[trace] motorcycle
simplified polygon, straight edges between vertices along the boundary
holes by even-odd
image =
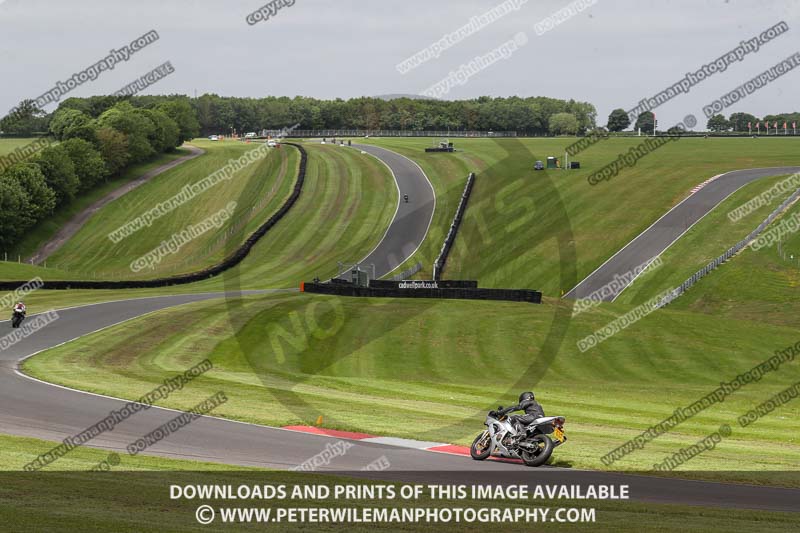
[[[22,322],[25,317],[25,313],[17,311],[14,311],[12,315],[12,328],[19,328]]]
[[[475,460],[485,460],[491,455],[507,458],[520,459],[528,466],[537,467],[545,464],[553,453],[554,448],[566,442],[567,438],[564,431],[565,418],[560,416],[543,417],[535,420],[527,426],[522,427],[506,415],[501,415],[496,411],[490,411],[484,423],[488,427],[475,438],[470,448],[470,455]],[[504,407],[500,406],[497,411],[502,411]]]

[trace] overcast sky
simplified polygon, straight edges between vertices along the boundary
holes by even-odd
[[[472,75],[463,85],[453,86],[444,98],[459,99],[488,95],[546,96],[590,101],[598,108],[598,124],[604,124],[613,107],[632,108],[644,97],[651,96],[776,23],[786,20],[791,30],[658,109],[659,125],[677,122],[691,112],[705,124],[702,107],[800,49],[800,0],[599,0],[579,14],[538,36],[536,25],[571,2],[564,0],[517,0],[518,10],[487,26],[405,75],[397,71],[397,64],[498,4],[503,0],[296,0],[294,5],[283,7],[267,20],[250,26],[245,18],[267,2],[251,0],[0,0],[0,49],[3,63],[0,105],[5,112],[23,99],[36,97],[148,31],[157,30],[160,39],[97,78],[75,88],[69,95],[82,96],[111,93],[168,60],[176,71],[143,93],[214,93],[233,96],[302,95],[323,98],[422,92],[477,56],[488,53],[523,31],[529,40],[511,55]],[[723,112],[747,111],[758,115],[799,110],[800,67]]]

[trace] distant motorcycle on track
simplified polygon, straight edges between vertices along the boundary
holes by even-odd
[[[19,328],[26,315],[25,312],[21,312],[15,310],[12,315],[12,319],[11,320],[12,324],[12,328]]]
[[[555,416],[538,418],[526,426],[522,426],[512,418],[504,414],[500,414],[496,411],[490,411],[484,423],[488,427],[475,438],[470,448],[470,456],[476,460],[484,460],[493,455],[506,458],[521,459],[527,466],[536,467],[545,464],[552,454],[555,447],[564,443],[567,439],[563,428],[565,421],[565,417]],[[497,411],[503,411],[502,405]]]

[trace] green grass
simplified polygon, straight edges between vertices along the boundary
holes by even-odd
[[[131,472],[152,471],[199,471],[261,470],[259,469],[214,463],[143,455],[129,456],[122,450],[119,454],[119,463],[112,470]],[[49,452],[57,443],[40,439],[0,434],[0,472],[20,471],[24,465],[34,460],[40,455]],[[47,469],[47,471],[76,472],[87,472],[109,458],[109,454],[115,453],[109,450],[81,446],[74,449],[57,461],[57,467]]]
[[[630,438],[715,389],[722,379],[729,380],[771,356],[772,351],[797,342],[797,329],[731,320],[669,309],[649,316],[591,350],[580,354],[575,343],[631,307],[617,304],[583,313],[570,322],[560,348],[545,341],[554,321],[570,311],[552,301],[543,305],[488,302],[360,299],[293,294],[191,304],[125,323],[40,354],[26,362],[23,370],[41,379],[94,392],[134,398],[164,378],[208,356],[216,368],[197,380],[194,389],[168,405],[184,409],[222,387],[231,399],[216,411],[221,416],[269,425],[312,424],[321,416],[326,427],[468,445],[481,426],[486,410],[498,404],[510,405],[522,389],[534,388],[547,413],[566,416],[569,442],[554,454],[559,464],[580,468],[605,468],[599,458]],[[779,471],[796,470],[800,460],[798,403],[788,404],[746,429],[737,428],[736,418],[800,378],[796,362],[737,392],[617,463],[615,469],[644,470],[727,423],[735,429],[732,437],[678,469],[681,475],[764,483],[764,479],[750,471],[774,471],[767,483],[789,483]]]
[[[794,288],[797,284],[797,262],[781,260],[776,247],[757,252],[746,249],[711,273],[685,295],[674,302],[673,307],[722,316],[728,316],[750,321],[761,321],[784,325],[800,325],[796,317],[786,306],[793,306],[800,294]],[[762,179],[745,186],[723,202],[699,222],[661,255],[662,266],[643,274],[617,298],[617,302],[639,304],[667,290],[677,286],[751,232],[787,197],[788,193],[735,222],[728,218],[727,214],[786,178],[782,176]],[[797,250],[800,239],[792,238],[785,244]],[[714,280],[718,277],[726,278],[721,285]],[[789,216],[798,209],[789,210]]]
[[[389,224],[397,202],[397,192],[389,172],[380,162],[357,151],[327,146],[308,145],[309,156],[305,186],[299,200],[285,218],[274,227],[254,248],[242,264],[224,275],[186,288],[177,288],[169,292],[218,290],[231,287],[254,288],[297,287],[300,282],[314,277],[327,278],[336,274],[338,261],[359,261],[377,245]],[[163,236],[174,229],[155,231],[156,226],[167,217],[154,223],[153,228],[133,235],[114,246],[106,237],[108,230],[142,210],[128,205],[150,205],[158,199],[152,188],[178,190],[186,183],[198,180],[197,162],[213,154],[218,161],[231,156],[229,150],[242,150],[245,145],[206,143],[209,153],[165,174],[118,200],[124,204],[104,208],[48,262],[48,267],[59,266],[70,256],[69,278],[101,278],[102,274],[113,279],[134,277],[130,271],[118,270],[126,267],[132,258],[155,247]],[[179,268],[171,270],[157,269],[159,275],[193,270],[221,259],[222,254],[231,252],[233,243],[247,235],[272,211],[270,202],[259,217],[253,217],[243,231],[234,235],[229,245],[216,247],[212,254],[181,254]],[[61,271],[50,272],[34,268],[21,271],[14,265],[14,276],[24,273],[25,280],[37,274],[46,279],[65,279]],[[232,198],[249,203],[257,195],[248,192],[242,199],[233,190],[227,191],[213,202],[218,205]],[[293,182],[297,171],[290,164],[282,183],[288,187]],[[258,176],[252,176],[244,186],[270,187]],[[295,157],[296,149],[284,147],[279,155]],[[176,214],[172,223],[177,227],[188,222]],[[214,212],[216,207],[206,207],[207,202],[198,198],[205,211]],[[81,264],[81,271],[73,276],[75,264]],[[176,211],[193,208],[187,204]],[[141,275],[137,277],[152,277],[156,274]]]
[[[682,296],[670,304],[672,308],[721,317],[728,317],[750,322],[762,322],[795,328],[800,327],[800,266],[797,261],[800,249],[800,236],[796,232],[784,238],[783,246],[786,251],[787,259],[780,257],[777,245],[755,251],[748,247],[704,278]],[[800,213],[800,205],[796,204],[768,227],[767,231],[776,227],[781,221]],[[691,241],[679,243],[673,252],[678,255],[689,246]],[[697,232],[711,231],[710,223],[704,223]],[[751,224],[750,230],[754,229],[763,217]],[[729,239],[729,245],[734,244],[740,237]],[[640,290],[650,291],[649,284]],[[794,253],[794,261],[787,256]],[[766,210],[768,211],[777,206],[777,203]]]
[[[4,156],[10,154],[18,148],[25,146],[36,140],[36,138],[0,138],[0,156]]]
[[[412,502],[394,500],[372,501],[367,500],[355,501],[329,498],[272,500],[194,500],[170,498],[170,485],[214,485],[249,486],[284,485],[289,496],[294,486],[325,485],[332,489],[334,485],[368,483],[363,480],[326,475],[268,471],[165,458],[122,455],[120,464],[112,473],[84,473],[108,457],[109,451],[89,448],[78,448],[57,462],[59,470],[36,473],[4,472],[0,492],[0,520],[7,531],[55,531],[76,530],[88,532],[203,531],[214,526],[202,526],[195,521],[195,510],[199,505],[210,504],[216,507],[259,507],[275,509],[282,507],[389,507],[414,505],[424,507],[528,507],[551,508],[550,515],[559,507],[596,508],[596,522],[580,524],[549,524],[547,529],[558,531],[637,531],[690,531],[700,528],[707,532],[761,530],[795,532],[799,521],[796,513],[732,510],[621,501],[587,501],[497,500],[488,505],[486,501],[441,499],[434,500],[426,495]],[[14,469],[31,458],[50,449],[54,443],[35,439],[0,435],[0,469]],[[314,531],[417,531],[421,526],[414,524],[313,524]],[[282,524],[269,524],[270,529],[280,531],[308,530],[309,524]],[[264,523],[217,526],[232,530],[264,530]],[[531,525],[523,523],[504,524],[502,529],[510,531],[530,531]],[[485,524],[458,524],[458,531],[485,531]],[[426,525],[425,530],[452,531],[453,523],[438,526]]]
[[[391,221],[398,200],[396,187],[387,168],[376,159],[352,149],[306,144],[309,158],[305,186],[299,200],[285,218],[262,239],[240,265],[221,276],[194,285],[197,289],[214,290],[225,288],[271,288],[298,287],[301,281],[309,281],[315,277],[327,279],[338,273],[338,261],[355,262],[364,258],[379,243]]]
[[[711,176],[733,169],[800,164],[800,153],[796,139],[776,139],[773,143],[746,139],[683,139],[660,148],[607,182],[591,187],[585,179],[644,139],[609,139],[594,146],[572,159],[581,161],[581,170],[533,172],[533,162],[549,155],[561,157],[573,138],[496,140],[486,139],[453,139],[459,152],[452,154],[424,154],[424,148],[430,145],[430,139],[404,139],[385,138],[364,140],[400,152],[418,162],[433,182],[437,195],[437,211],[429,238],[410,263],[420,260],[428,270],[436,256],[449,226],[469,170],[476,171],[477,177],[472,199],[445,273],[447,279],[478,279],[483,286],[538,288],[551,296],[559,296],[591,272],[674,205],[687,196],[693,187]],[[431,276],[429,270],[421,273],[421,277]]]
[[[166,172],[115,201],[94,215],[75,236],[51,256],[48,263],[59,268],[102,279],[152,278],[190,272],[219,262],[227,255],[284,202],[296,179],[299,153],[291,148],[271,151],[266,157],[237,172],[230,181],[224,181],[155,221],[152,225],[139,231],[117,243],[110,241],[108,234],[179,192],[184,186],[195,183],[221,168],[231,159],[235,159],[260,145],[240,143],[211,143],[198,140],[197,145],[207,149],[207,153]],[[190,225],[196,224],[225,208],[232,201],[238,204],[232,217],[220,228],[211,230],[185,244],[178,252],[166,256],[153,268],[134,273],[129,265]]]
[[[71,203],[56,210],[54,214],[31,229],[20,243],[8,251],[9,260],[25,259],[30,256],[59,230],[61,226],[90,205],[118,188],[157,167],[188,154],[188,150],[180,149],[173,153],[163,154],[151,161],[129,167],[121,175],[113,177],[96,188],[81,194]],[[0,277],[7,277],[11,273],[6,270],[6,265],[0,263]],[[71,274],[81,276],[76,271]]]

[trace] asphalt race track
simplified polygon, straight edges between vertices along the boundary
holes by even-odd
[[[353,145],[353,147],[374,156],[386,164],[394,175],[399,194],[399,204],[395,216],[382,240],[374,250],[360,262],[364,265],[375,264],[376,278],[380,278],[392,272],[417,250],[426,236],[432,220],[435,208],[435,193],[432,185],[422,170],[416,163],[404,156],[382,148],[368,145]],[[405,203],[403,199],[404,194],[409,196],[409,202]]]
[[[595,291],[605,286],[609,287],[604,293],[608,293],[602,300],[613,301],[625,287],[614,290],[608,284],[613,281],[615,276],[622,276],[657,257],[701,219],[729,196],[745,185],[760,178],[794,173],[800,171],[800,167],[776,167],[770,168],[739,170],[723,174],[686,198],[610,258],[575,287],[565,294],[563,298],[578,299],[587,298]]]
[[[641,501],[774,510],[799,511],[800,490],[759,487],[558,468],[529,469],[520,465],[494,461],[475,462],[467,457],[379,443],[354,441],[345,454],[334,458],[329,465],[320,467],[319,472],[337,472],[379,479],[444,483],[557,483],[630,484],[630,498]],[[0,353],[0,432],[40,438],[56,443],[97,423],[125,405],[126,401],[55,386],[24,376],[17,370],[20,361],[38,352],[112,325],[161,309],[192,302],[227,297],[237,297],[241,294],[209,293],[143,298],[76,307],[57,311],[60,318]],[[149,448],[146,453],[167,457],[280,469],[293,467],[320,453],[333,438],[203,416]],[[124,467],[126,446],[177,416],[177,411],[155,407],[135,414],[92,440],[90,446],[118,451]],[[418,205],[399,210],[384,240],[370,255],[382,271],[392,266],[392,260],[380,264],[379,252],[400,261],[407,256],[404,246],[410,240],[392,233],[407,228],[426,228],[433,208],[432,202],[428,209]],[[422,201],[423,183],[405,181],[402,159],[390,158],[381,148],[375,151],[393,169],[401,190],[401,200],[405,186],[412,201]],[[361,468],[382,457],[388,459],[391,468],[383,472],[360,472]],[[475,432],[482,430],[481,419],[475,418]],[[409,225],[398,223],[398,218],[409,218]],[[46,469],[58,469],[57,463]],[[567,446],[581,445],[572,441]]]

